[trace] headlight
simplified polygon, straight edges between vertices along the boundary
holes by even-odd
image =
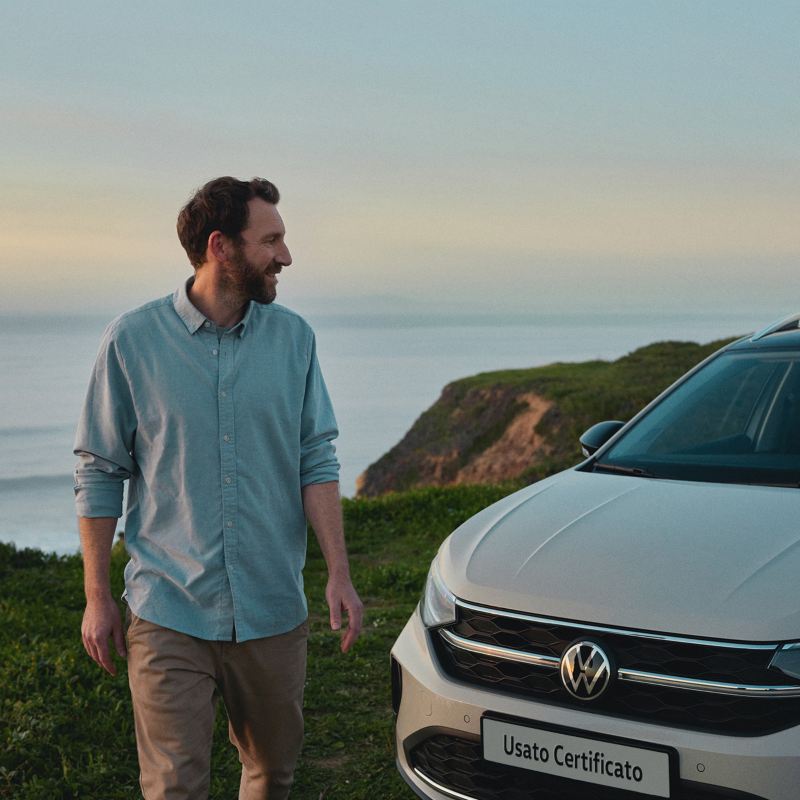
[[[429,572],[420,606],[421,617],[425,626],[429,628],[437,627],[456,622],[455,598],[445,585],[440,575],[436,559],[434,559]]]
[[[800,679],[800,643],[784,644],[775,654],[770,663],[770,668],[777,669],[789,677],[796,679]]]

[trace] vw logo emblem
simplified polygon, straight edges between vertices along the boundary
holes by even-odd
[[[568,647],[562,655],[560,663],[560,671],[562,683],[571,696],[584,701],[597,699],[607,690],[612,678],[612,665],[609,657],[597,643],[587,640],[578,640]]]

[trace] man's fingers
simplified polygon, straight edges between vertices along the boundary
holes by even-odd
[[[92,644],[89,640],[85,634],[82,635],[82,640],[84,648],[91,659],[96,662],[97,660],[96,656],[96,652]]]
[[[107,641],[104,647],[101,642],[96,640],[91,637],[84,637],[84,647],[89,655],[98,665],[107,670],[110,674],[115,675],[116,671],[111,658]]]
[[[343,653],[348,651],[360,635],[361,626],[360,619],[356,626],[351,620],[349,622],[341,643],[341,650]]]
[[[96,643],[97,652],[97,656],[96,660],[98,664],[111,674],[115,676],[116,672],[111,656],[107,638]]]
[[[87,604],[81,629],[81,635],[84,647],[88,655],[100,666],[112,675],[116,675],[117,671],[114,663],[109,640],[113,639],[116,650],[122,657],[126,655],[123,629],[119,612],[113,602],[102,604]]]
[[[352,626],[352,621],[348,615],[348,625],[344,632],[340,642],[340,650],[344,653],[349,650],[355,640],[354,634],[354,630]]]
[[[343,653],[348,651],[358,638],[361,630],[363,613],[363,605],[360,600],[356,597],[346,609],[348,617],[348,626],[341,643],[341,650]]]
[[[352,628],[348,627],[346,632],[342,639],[341,644],[341,652],[346,653],[354,643],[358,637],[358,633]]]
[[[343,612],[347,617],[347,626],[343,633],[340,645],[342,652],[346,652],[358,638],[361,629],[363,610],[363,605],[355,590],[350,582],[332,582],[328,586],[326,593],[326,598],[329,604],[331,629],[338,632],[342,627]]]
[[[359,601],[350,608],[348,610],[348,626],[350,631],[354,632],[355,636],[358,636],[361,630],[363,613],[363,606]]]

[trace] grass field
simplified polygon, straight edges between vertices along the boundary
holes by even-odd
[[[414,797],[395,772],[388,655],[393,642],[418,601],[430,560],[444,537],[462,521],[515,488],[508,486],[420,490],[371,500],[343,501],[354,582],[367,607],[363,635],[352,651],[344,656],[338,650],[338,635],[329,630],[324,595],[326,574],[323,560],[311,535],[305,574],[311,625],[306,701],[306,738],[292,799],[298,800],[390,800]],[[132,715],[124,664],[115,678],[101,671],[82,650],[79,631],[83,605],[81,561],[78,556],[57,557],[0,544],[0,797],[18,800],[90,799],[95,800],[129,800],[139,796]],[[211,798],[218,800],[236,798],[239,776],[238,757],[227,739],[227,722],[220,706],[213,754]],[[120,545],[115,546],[112,581],[117,595],[121,592],[125,553]]]

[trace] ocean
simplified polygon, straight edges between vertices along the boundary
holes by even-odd
[[[705,342],[748,332],[771,321],[769,317],[745,313],[651,313],[557,314],[306,314],[317,334],[319,356],[341,429],[336,448],[341,462],[342,494],[353,496],[358,475],[401,439],[416,418],[437,399],[446,382],[480,372],[600,358],[612,360],[644,344],[667,339]],[[78,551],[77,525],[74,518],[72,483],[72,439],[98,343],[108,319],[97,316],[44,316],[0,314],[0,448],[0,541],[64,554]]]

